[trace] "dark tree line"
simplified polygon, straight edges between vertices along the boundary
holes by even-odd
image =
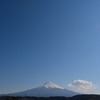
[[[6,96],[2,96],[1,95],[0,100],[100,100],[100,95],[76,95],[78,96],[68,97],[26,97],[28,96],[22,97],[18,97]]]

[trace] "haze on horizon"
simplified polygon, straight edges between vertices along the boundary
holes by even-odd
[[[100,72],[100,15],[100,0],[0,0],[0,94],[26,90],[39,86],[45,82],[49,80],[52,82],[56,83],[63,87],[71,90],[84,92],[89,93],[100,93],[100,78],[99,80]]]

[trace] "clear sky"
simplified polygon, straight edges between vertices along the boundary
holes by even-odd
[[[99,79],[100,73],[100,0],[0,0],[0,93],[4,93],[13,92],[30,89],[40,85],[49,80],[50,81],[62,86],[66,88],[70,88],[66,85],[76,80],[87,80],[92,82],[96,85],[97,89],[92,92],[95,93],[100,93],[100,77]]]

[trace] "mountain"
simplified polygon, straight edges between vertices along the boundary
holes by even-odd
[[[6,96],[34,96],[43,97],[56,96],[66,96],[67,97],[72,96],[80,94],[66,89],[64,89],[64,88],[57,85],[49,81],[47,82],[43,85],[39,87],[24,91],[15,93],[6,94]]]

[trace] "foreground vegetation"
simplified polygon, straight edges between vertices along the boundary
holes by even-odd
[[[100,100],[100,95],[76,95],[78,96],[68,97],[26,97],[28,96],[24,97],[18,97],[6,96],[2,96],[1,95],[0,100]]]

